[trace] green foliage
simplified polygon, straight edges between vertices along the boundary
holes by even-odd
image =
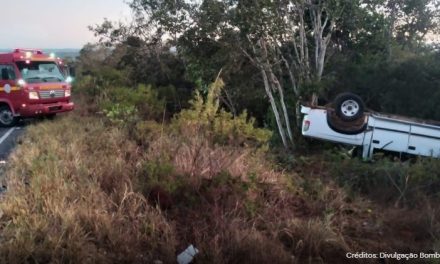
[[[113,87],[134,87],[140,84],[150,85],[152,89],[158,91],[158,97],[166,102],[167,112],[172,114],[177,112],[187,106],[187,101],[191,98],[192,90],[194,85],[190,82],[185,80],[184,76],[186,71],[180,58],[170,51],[170,46],[163,46],[157,49],[150,46],[145,47],[145,42],[135,37],[129,37],[126,43],[117,45],[113,48],[109,48],[101,44],[91,45],[86,45],[81,51],[77,64],[78,72],[77,81],[75,84],[75,90],[84,95],[98,98],[108,90]],[[140,42],[134,46],[133,42]]]
[[[148,144],[148,143],[158,139],[163,134],[164,130],[164,124],[160,124],[155,121],[147,120],[143,120],[145,121],[140,121],[136,123],[130,132],[131,132],[131,137],[140,145]]]
[[[100,97],[105,91],[111,87],[122,86],[129,86],[130,82],[128,81],[126,72],[115,68],[110,66],[97,66],[91,70],[87,70],[87,74],[79,75],[74,84],[74,88],[75,92],[86,96],[90,98],[96,99]]]
[[[248,118],[246,111],[238,116],[234,116],[230,113],[220,108],[219,96],[224,85],[223,80],[218,80],[210,85],[208,93],[205,100],[197,91],[191,103],[192,107],[179,113],[173,121],[173,126],[179,131],[190,129],[195,129],[204,133],[211,137],[215,143],[238,145],[249,144],[259,146],[265,145],[271,137],[272,133],[266,129],[256,128],[254,124],[255,120],[252,118]]]
[[[139,178],[138,188],[140,187],[142,193],[147,194],[149,190],[153,187],[159,186],[169,193],[173,193],[182,185],[181,181],[182,179],[178,177],[173,177],[174,173],[174,168],[172,164],[162,161],[157,160],[153,161],[148,161],[144,163]]]
[[[127,122],[133,122],[137,120],[137,112],[135,106],[131,105],[122,105],[118,103],[115,103],[110,105],[104,109],[104,113],[105,113],[107,118],[109,118],[112,122],[120,124],[123,124]]]
[[[183,109],[184,108],[188,108],[189,104],[188,102],[191,98],[191,94],[187,91],[184,89],[177,88],[177,87],[171,84],[168,85],[155,88],[158,92],[158,98],[165,101],[167,113],[172,114],[176,113]]]
[[[103,94],[103,98],[100,104],[102,109],[110,119],[118,123],[122,123],[142,119],[160,119],[162,113],[164,108],[164,101],[159,99],[158,98],[158,92],[150,87],[152,86],[139,85],[135,88],[121,87],[114,87],[106,89]]]
[[[422,56],[409,52],[401,52],[395,54],[399,56],[398,60],[387,61],[382,55],[373,55],[363,56],[351,62],[344,63],[336,82],[337,86],[332,87],[333,94],[349,90],[358,94],[363,98],[369,108],[379,111],[396,114],[427,119],[440,120],[440,110],[437,106],[440,99],[440,94],[438,90],[440,83],[438,76],[440,69],[440,54],[436,52],[429,52]]]

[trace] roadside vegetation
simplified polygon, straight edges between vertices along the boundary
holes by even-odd
[[[148,112],[140,112],[144,105],[137,106],[129,94],[142,94],[155,102],[162,101],[145,89],[110,89],[107,95],[96,97],[96,105],[82,105],[87,97],[78,86],[78,111],[66,116],[32,125],[11,157],[6,180],[8,191],[2,199],[0,248],[2,263],[149,263],[156,261],[174,263],[176,255],[193,243],[201,252],[196,258],[198,263],[293,263],[316,262],[337,263],[346,262],[345,253],[359,251],[380,252],[429,252],[437,249],[439,232],[437,193],[439,161],[435,160],[422,160],[403,162],[381,159],[373,164],[350,159],[341,150],[329,148],[325,153],[302,155],[293,161],[286,161],[286,153],[271,150],[268,146],[272,132],[256,127],[253,120],[244,113],[235,117],[219,107],[219,95],[224,83],[219,79],[210,86],[206,97],[195,95],[189,108],[167,120],[163,120],[163,103]],[[108,94],[119,94],[113,99],[114,105],[126,105],[137,122],[123,122],[125,112],[107,109]],[[154,118],[142,120],[141,113]]]
[[[257,1],[260,5],[229,1],[202,1],[202,5],[191,5],[191,1],[145,1],[131,0],[135,21],[129,25],[107,21],[91,29],[101,38],[101,43],[86,45],[76,63],[77,78],[73,89],[77,108],[73,113],[30,125],[9,160],[4,179],[7,191],[0,199],[0,263],[175,263],[177,255],[191,244],[200,250],[193,263],[347,263],[346,252],[372,252],[427,253],[440,251],[439,190],[440,160],[415,158],[403,160],[378,153],[371,163],[352,158],[347,148],[302,138],[300,134],[301,117],[296,107],[309,100],[325,103],[339,91],[355,91],[365,98],[367,104],[377,110],[438,120],[438,50],[421,37],[437,31],[437,9],[429,6],[431,1]],[[323,27],[317,19],[321,14],[329,24]],[[280,20],[277,12],[284,12],[289,23]],[[299,8],[288,13],[289,3]],[[301,25],[292,28],[290,23]]]

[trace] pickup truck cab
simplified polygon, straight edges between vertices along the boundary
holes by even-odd
[[[74,110],[74,104],[71,100],[71,84],[72,78],[67,75],[66,67],[61,59],[56,58],[54,54],[48,55],[39,50],[15,49],[13,52],[0,54],[0,126],[8,127],[15,125],[18,120],[23,117],[49,116],[53,116],[58,113],[70,111]]]

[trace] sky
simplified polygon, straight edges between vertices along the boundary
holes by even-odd
[[[2,21],[0,29],[0,48],[39,48],[43,49],[64,48],[80,48],[87,43],[97,41],[92,32],[88,31],[88,26],[101,23],[104,19],[128,21],[131,12],[124,0],[0,0],[0,18]]]

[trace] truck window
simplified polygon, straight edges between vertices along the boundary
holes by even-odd
[[[23,79],[28,83],[54,82],[64,82],[65,78],[58,66],[55,62],[39,61],[32,61],[28,63],[23,61],[21,61],[16,63],[21,73]]]
[[[5,81],[10,80],[14,80],[16,79],[15,70],[14,72],[14,67],[11,65],[5,65],[0,64],[0,80]]]

